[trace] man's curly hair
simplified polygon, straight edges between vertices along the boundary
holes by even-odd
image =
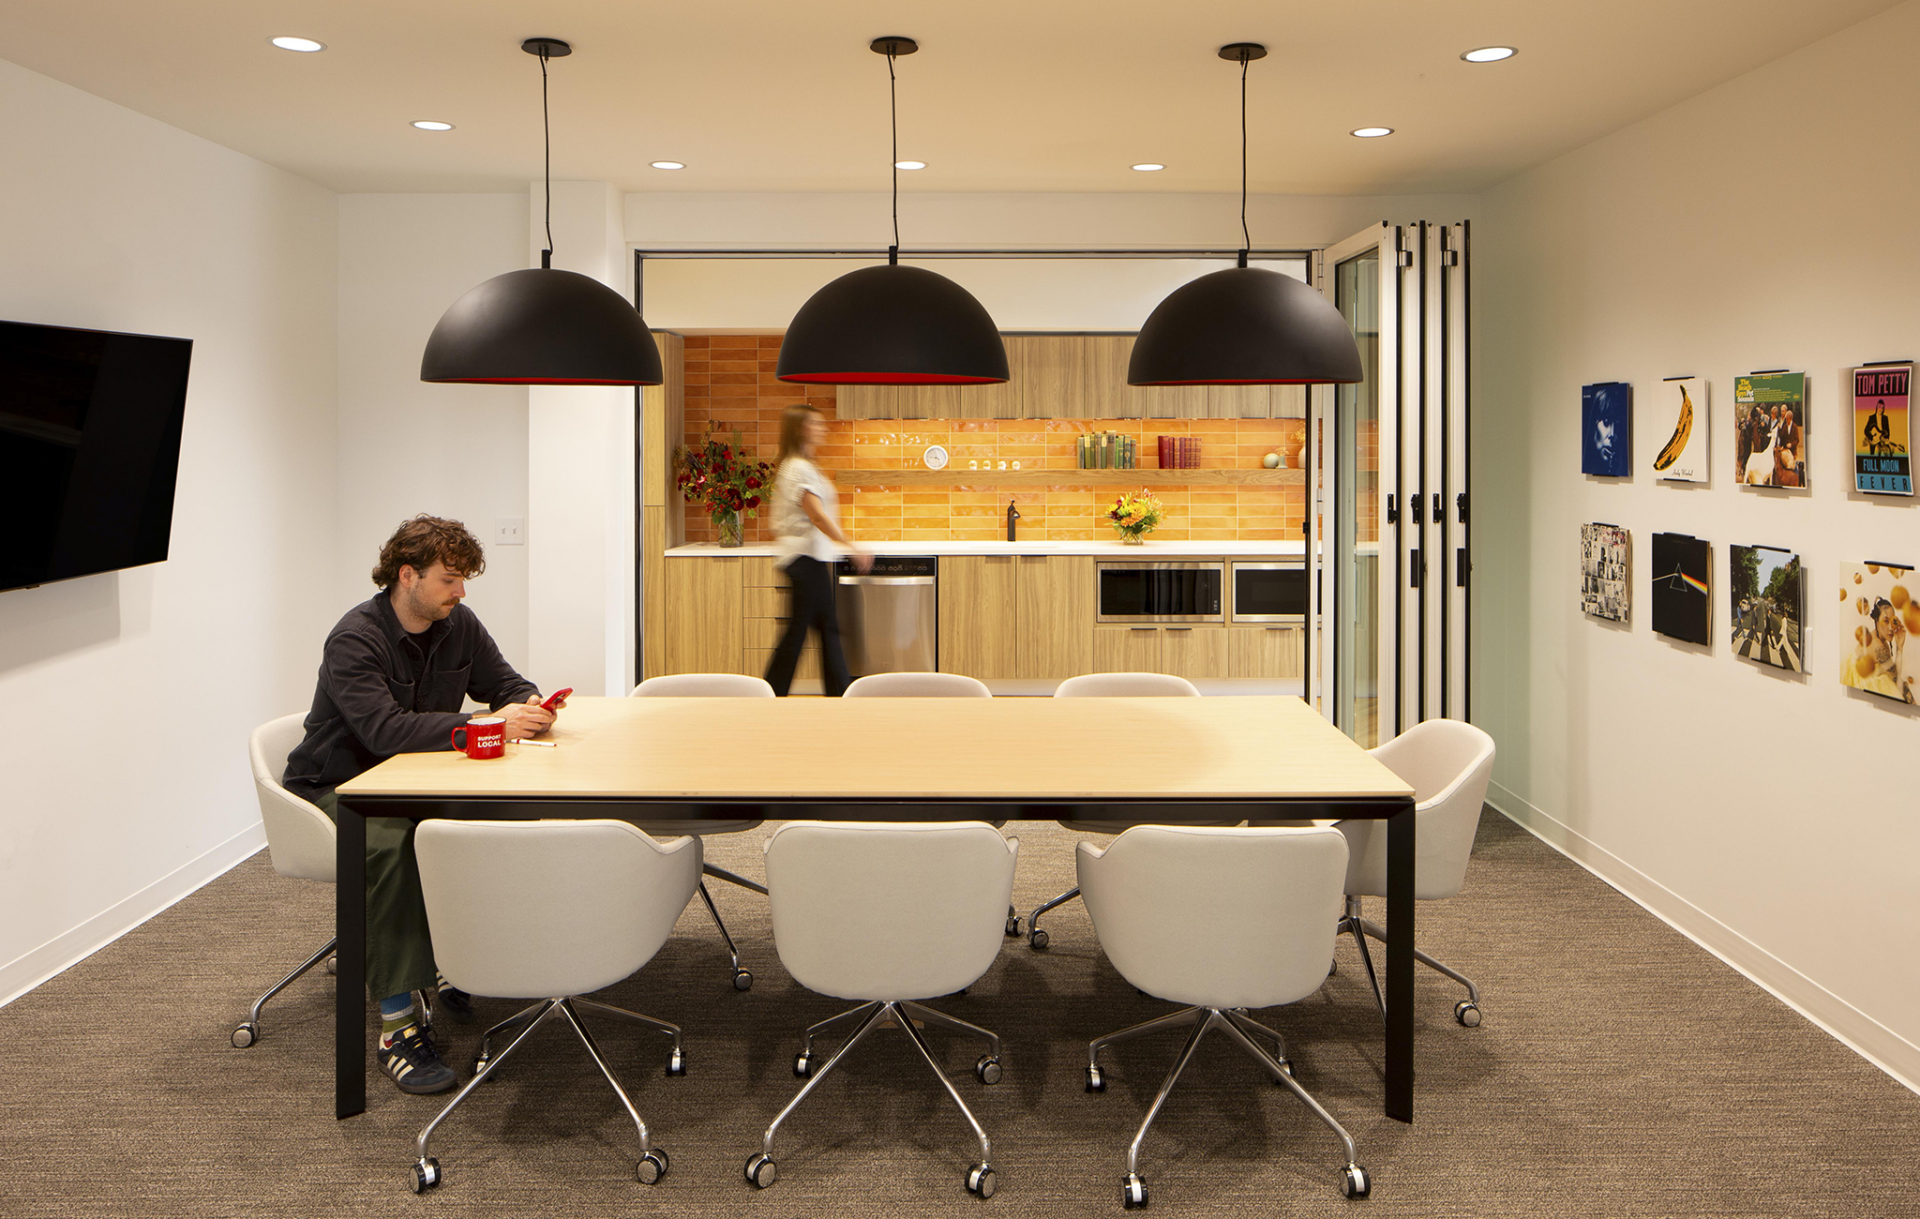
[[[461,522],[422,514],[402,523],[381,549],[378,561],[371,574],[372,581],[382,589],[390,589],[398,583],[400,567],[409,565],[422,575],[437,561],[463,578],[478,577],[485,569],[485,560],[481,545]]]

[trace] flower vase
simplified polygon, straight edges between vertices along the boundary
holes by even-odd
[[[712,516],[718,533],[718,545],[723,548],[740,547],[743,543],[743,531],[741,518],[737,511],[729,509],[721,509]]]
[[[1121,540],[1123,545],[1133,545],[1135,546],[1144,545],[1145,538],[1144,533],[1136,532],[1123,533]]]

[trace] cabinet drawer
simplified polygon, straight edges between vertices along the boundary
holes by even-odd
[[[1228,676],[1228,629],[1219,626],[1173,627],[1161,628],[1160,672],[1190,678],[1221,678]]]
[[[748,618],[783,619],[788,611],[789,593],[786,587],[762,587],[749,585],[743,589],[744,614]]]
[[[1304,630],[1294,627],[1273,627],[1244,626],[1229,628],[1229,676],[1236,678],[1298,678],[1302,675]]]
[[[796,678],[820,678],[820,669],[817,644],[810,639],[800,656],[795,673]],[[774,649],[768,648],[750,648],[746,650],[744,668],[748,675],[764,677],[772,659]]]
[[[1121,672],[1161,672],[1161,629],[1156,627],[1095,627],[1093,633],[1093,671],[1102,673]]]
[[[785,576],[775,567],[776,559],[772,556],[748,556],[742,558],[743,570],[743,583],[748,587],[785,588],[787,583]]]

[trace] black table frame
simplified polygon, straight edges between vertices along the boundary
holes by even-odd
[[[1388,821],[1385,1059],[1385,1115],[1403,1122],[1413,1122],[1413,1013],[1415,821],[1412,798],[1336,799],[1188,802],[1160,801],[977,801],[903,800],[694,802],[623,797],[534,798],[461,796],[343,796],[338,803],[336,923],[337,935],[335,1106],[339,1120],[364,1112],[370,1048],[366,1036],[365,925],[365,816],[480,820],[617,818],[644,823],[647,819],[738,821],[747,819],[889,821],[1074,819],[1175,824],[1228,820],[1355,819]]]

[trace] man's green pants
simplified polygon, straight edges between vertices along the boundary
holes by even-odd
[[[414,990],[430,991],[437,985],[437,974],[413,841],[416,823],[408,819],[366,817],[366,979],[369,993],[376,1001]],[[314,802],[337,824],[337,796],[330,791]]]

